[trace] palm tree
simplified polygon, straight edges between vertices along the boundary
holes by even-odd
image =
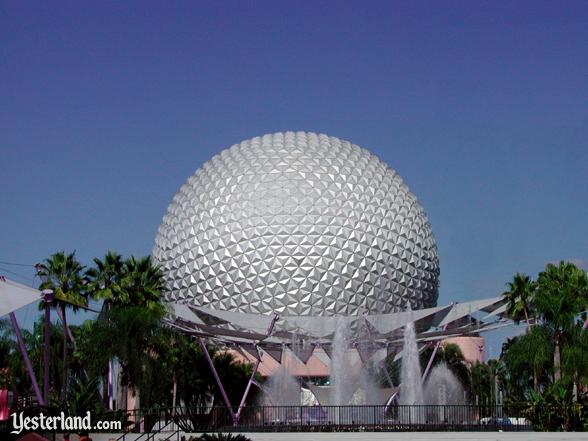
[[[554,349],[553,343],[550,340],[548,330],[541,326],[535,326],[521,338],[522,348],[522,355],[526,357],[532,372],[533,378],[533,387],[535,391],[540,392],[540,386],[541,374],[549,371],[551,367],[551,362],[553,357]]]
[[[145,326],[151,327],[151,316],[158,322],[166,311],[161,302],[165,286],[161,271],[153,265],[150,257],[139,258],[131,257],[125,260],[117,253],[109,251],[102,260],[94,258],[94,267],[85,272],[89,280],[88,287],[91,296],[104,301],[99,321],[112,324],[105,342],[112,338],[117,339],[116,344],[112,344],[107,358],[109,366],[116,357],[121,363],[123,375],[131,379],[123,383],[124,387],[128,386],[135,389],[140,386],[132,380],[140,374],[140,370],[132,370],[138,366],[148,367],[139,345],[127,350],[129,346],[124,342],[139,343],[125,335],[124,328],[131,324],[135,326],[141,323]],[[154,352],[151,347],[143,350]],[[144,394],[143,401],[147,401],[148,397]],[[139,334],[146,331],[138,329]]]
[[[536,293],[533,300],[534,305],[543,322],[552,332],[555,347],[554,354],[554,377],[556,382],[561,379],[561,347],[569,338],[579,320],[580,314],[588,308],[588,277],[585,272],[571,263],[561,261],[558,266],[549,263],[545,270],[538,275]]]
[[[503,353],[502,357],[510,372],[511,376],[515,378],[519,381],[524,381],[524,386],[527,390],[529,381],[532,377],[533,384],[533,388],[536,392],[540,391],[542,384],[545,384],[545,374],[551,371],[554,351],[554,347],[550,332],[545,326],[533,326],[528,332],[523,335],[516,337]]]
[[[495,383],[492,368],[489,364],[477,362],[471,367],[471,388],[470,395],[473,403],[485,405],[488,404],[495,404]]]
[[[141,385],[142,378],[145,374],[145,370],[149,365],[148,361],[151,356],[157,353],[156,349],[158,337],[162,325],[159,317],[144,308],[136,306],[119,307],[115,306],[104,311],[94,323],[84,331],[84,335],[79,344],[82,360],[88,371],[90,378],[102,376],[107,373],[108,362],[112,359],[117,358],[121,365],[122,383],[135,389]]]
[[[160,268],[154,265],[150,256],[143,257],[138,259],[132,256],[124,262],[125,272],[122,282],[123,288],[129,299],[124,303],[143,307],[163,317],[165,309],[161,301],[166,288],[163,276]]]
[[[42,281],[39,289],[52,289],[54,293],[54,297],[50,305],[55,309],[59,308],[63,319],[63,326],[64,330],[63,337],[63,386],[61,396],[62,400],[66,398],[67,390],[68,361],[67,338],[67,320],[66,311],[69,306],[75,312],[81,307],[87,306],[87,300],[84,288],[85,281],[82,275],[84,267],[77,260],[74,252],[67,254],[62,251],[53,254],[40,265],[38,273]],[[45,305],[43,300],[39,306],[42,310]]]
[[[578,386],[584,384],[588,384],[588,332],[585,332],[578,323],[572,331],[572,339],[571,344],[565,346],[562,351],[563,361],[562,366],[565,377],[571,380],[574,387],[573,393],[574,401],[577,401],[578,390]]]
[[[112,304],[127,303],[129,299],[127,294],[122,285],[122,281],[125,275],[125,264],[121,255],[110,250],[102,260],[95,258],[93,260],[95,267],[90,268],[85,272],[88,279],[88,292],[94,298],[104,300],[103,309],[108,310]]]
[[[107,310],[115,306],[141,306],[158,313],[163,314],[164,310],[161,303],[162,295],[165,289],[165,284],[162,273],[158,267],[154,266],[150,257],[136,258],[132,256],[125,260],[117,253],[109,251],[102,260],[94,258],[95,267],[89,269],[85,272],[88,279],[88,291],[92,297],[104,300],[103,309]]]
[[[158,267],[154,266],[150,257],[136,258],[132,256],[125,260],[117,253],[109,251],[102,260],[94,258],[95,267],[89,269],[85,272],[89,280],[88,289],[92,297],[104,300],[103,309],[107,310],[114,306],[138,306],[147,308],[161,314],[165,313],[161,301],[163,292],[166,288],[162,273]]]
[[[86,270],[86,276],[88,280],[88,291],[90,296],[95,299],[103,300],[102,309],[99,319],[115,305],[127,304],[129,300],[129,296],[123,286],[123,282],[126,272],[125,263],[121,255],[112,251],[108,251],[103,260],[94,257],[93,261],[95,266]],[[108,362],[109,372],[105,374],[102,382],[104,398],[107,402],[109,398],[108,389],[108,376],[113,368],[113,359],[109,358]]]
[[[508,290],[502,294],[508,302],[507,307],[507,313],[518,325],[524,317],[528,332],[530,325],[530,321],[529,317],[534,293],[536,285],[534,281],[529,276],[520,273],[516,273],[512,281],[507,284]]]

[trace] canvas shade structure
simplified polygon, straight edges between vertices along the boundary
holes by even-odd
[[[447,325],[461,318],[478,311],[491,312],[500,306],[504,301],[503,297],[494,297],[492,298],[479,300],[470,302],[458,303],[455,304],[439,324],[440,327]]]
[[[270,333],[262,334],[262,330],[273,318],[267,315],[218,310],[182,304],[172,304],[173,314],[167,318],[169,324],[181,331],[212,340],[218,345],[234,348],[252,355],[258,360],[259,349],[279,364],[284,348],[288,348],[302,364],[312,362],[317,356],[330,358],[332,351],[332,342],[338,326],[363,328],[361,335],[350,342],[350,348],[357,352],[364,363],[370,361],[378,363],[391,356],[399,357],[398,351],[403,339],[401,329],[413,321],[417,330],[417,340],[421,343],[437,343],[449,337],[473,335],[510,325],[511,321],[503,319],[504,300],[501,296],[468,302],[457,303],[414,311],[403,311],[385,314],[346,316],[281,316],[275,320],[275,325]],[[471,314],[486,313],[484,320],[477,319]],[[317,352],[315,348],[323,349]]]
[[[8,279],[4,277],[0,277],[0,316],[9,315],[17,340],[17,342],[33,387],[37,400],[41,405],[45,404],[48,398],[48,349],[48,334],[46,325],[45,353],[44,357],[45,379],[44,396],[42,395],[24,343],[16,317],[14,312],[23,307],[41,301],[43,293],[36,289],[21,284]],[[47,321],[49,307],[45,307]]]
[[[175,303],[171,304],[172,315],[167,318],[168,322],[184,329],[188,323],[195,334],[215,338],[224,343],[267,345],[275,349],[276,344],[292,345],[294,339],[300,339],[321,345],[327,349],[336,331],[338,326],[353,327],[367,326],[367,337],[377,348],[386,346],[389,342],[398,340],[398,331],[413,321],[419,330],[419,338],[433,338],[439,335],[469,334],[487,330],[489,325],[496,325],[496,319],[503,319],[504,300],[501,296],[469,302],[457,303],[414,311],[403,311],[385,314],[346,316],[280,316],[277,320],[271,336],[264,333],[273,319],[270,315],[226,311]],[[485,319],[495,319],[489,322],[474,320],[471,315],[479,311],[487,313]],[[302,358],[308,358],[307,353]],[[473,322],[479,323],[474,327]]]
[[[0,281],[0,316],[4,316],[30,304],[38,302],[42,300],[42,293],[38,290],[21,284],[5,278],[1,278]]]
[[[433,317],[439,314],[446,313],[454,308],[451,304],[446,306],[430,308],[413,311],[404,311],[396,313],[372,315],[366,317],[367,319],[379,333],[384,335],[389,334],[396,330],[401,328],[412,322],[419,323],[425,319]]]

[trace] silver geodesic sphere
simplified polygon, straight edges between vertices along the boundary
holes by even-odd
[[[437,251],[430,225],[423,210],[398,174],[365,149],[334,137],[302,132],[287,132],[257,137],[237,144],[215,156],[192,175],[175,196],[158,230],[153,255],[162,268],[169,288],[168,300],[217,309],[256,313],[278,312],[288,315],[351,315],[367,313],[387,313],[405,309],[410,304],[412,310],[435,306],[437,301],[439,269]]]

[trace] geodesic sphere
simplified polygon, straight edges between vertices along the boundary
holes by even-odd
[[[217,309],[266,314],[274,311],[288,315],[344,315],[387,313],[405,309],[409,305],[414,309],[436,306],[439,271],[437,250],[430,225],[422,208],[397,173],[365,149],[334,137],[304,132],[287,132],[256,137],[235,145],[213,157],[192,175],[175,196],[158,230],[152,257],[162,268],[169,289],[168,300]]]

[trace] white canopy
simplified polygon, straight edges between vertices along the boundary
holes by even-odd
[[[452,322],[476,312],[481,310],[489,313],[501,305],[504,299],[503,297],[493,297],[495,298],[485,299],[469,302],[454,304],[451,310],[438,325],[438,326],[442,327]]]
[[[351,328],[360,328],[367,323],[366,334],[353,343],[364,359],[369,359],[380,349],[388,347],[389,343],[400,342],[397,330],[414,321],[421,331],[417,334],[418,341],[433,341],[451,336],[476,334],[503,326],[508,322],[487,322],[474,318],[470,315],[477,312],[486,312],[486,318],[496,318],[501,316],[505,308],[503,297],[490,298],[412,311],[403,311],[385,314],[345,316],[279,316],[271,336],[266,333],[273,316],[220,310],[197,306],[172,304],[173,314],[180,329],[190,322],[193,333],[211,337],[225,343],[239,345],[256,345],[262,348],[275,359],[279,359],[282,345],[291,346],[301,339],[310,345],[308,350],[300,354],[301,359],[308,359],[314,345],[321,345],[326,353],[330,352],[331,341],[338,327]]]
[[[366,318],[380,334],[388,334],[396,330],[405,326],[409,323],[418,321],[427,318],[440,312],[450,309],[452,305],[445,305],[447,306],[436,307],[412,311],[407,311],[385,314],[368,315]]]
[[[206,316],[213,317],[223,323],[229,323],[246,329],[265,334],[272,320],[272,316],[267,315],[244,313],[232,311],[218,310],[202,307],[196,307],[194,306],[190,308],[200,314],[204,314]]]
[[[189,322],[199,325],[204,323],[187,305],[176,303],[172,303],[173,314],[177,317]]]
[[[0,279],[0,316],[3,316],[15,311],[27,305],[38,302],[42,299],[42,293],[38,290],[21,284],[8,279]]]

